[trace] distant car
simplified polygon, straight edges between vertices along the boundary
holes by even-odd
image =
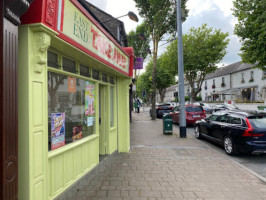
[[[225,151],[228,155],[233,155],[236,153],[266,153],[266,113],[259,113],[256,111],[243,111],[239,110],[235,111],[229,110],[226,110],[217,112],[208,117],[200,120],[195,123],[194,129],[196,138],[205,138],[221,145],[224,147]]]
[[[173,108],[171,105],[172,104],[167,103],[163,103],[161,104],[157,104],[155,105],[156,109],[156,116],[157,118],[161,118],[166,114],[170,113]],[[150,108],[150,116],[152,116],[151,113],[152,108],[151,110]]]
[[[186,123],[186,124],[191,125],[195,123],[198,120],[202,119],[206,117],[206,113],[202,107],[203,106],[193,105],[185,105]],[[170,113],[173,119],[173,123],[175,123],[179,124],[179,111],[180,107],[178,106],[176,106]]]
[[[235,110],[239,109],[239,108],[231,104],[216,104],[213,108],[213,112],[216,112],[222,110]]]
[[[206,103],[200,102],[196,102],[192,104],[197,105],[199,105],[203,107],[203,108],[206,112],[207,113],[212,113],[213,111],[213,107]]]

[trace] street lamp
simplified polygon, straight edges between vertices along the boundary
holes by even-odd
[[[127,16],[133,21],[138,22],[138,18],[136,14],[134,12],[130,11],[126,14],[109,20],[107,20],[100,23],[105,23],[111,21],[122,17]]]
[[[177,0],[177,6],[176,10],[177,16],[177,22],[178,42],[178,66],[179,86],[179,103],[180,107],[179,111],[180,115],[179,121],[180,137],[182,138],[186,138],[186,126],[185,107],[184,87],[184,75],[183,56],[183,50],[182,31],[182,23],[181,16],[182,18],[181,11],[181,0]]]

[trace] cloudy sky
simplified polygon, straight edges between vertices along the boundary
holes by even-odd
[[[189,11],[189,15],[187,19],[183,24],[183,33],[185,33],[192,27],[200,27],[203,23],[207,23],[208,27],[213,27],[217,29],[220,29],[224,32],[228,32],[229,36],[230,42],[227,49],[227,53],[220,64],[221,65],[226,65],[234,63],[240,61],[239,50],[241,45],[238,37],[233,34],[234,30],[234,26],[237,21],[235,17],[232,14],[233,0],[188,0],[187,5]],[[129,11],[134,11],[139,17],[138,13],[134,0],[86,0],[101,9],[110,14],[114,17],[117,17],[125,14]],[[142,20],[140,16],[139,18],[139,22],[137,23],[130,20],[126,17],[119,19],[124,22],[125,28],[127,33],[132,30],[136,30],[135,29],[137,25],[141,24]],[[159,52],[164,52],[166,45],[160,46]]]

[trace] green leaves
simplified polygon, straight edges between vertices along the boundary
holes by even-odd
[[[266,65],[266,11],[265,13],[266,7],[266,0],[234,0],[234,6],[233,13],[238,19],[238,23],[235,27],[235,34],[239,36],[242,42],[241,53],[242,61],[248,63],[255,64],[257,68],[264,70],[264,66]]]

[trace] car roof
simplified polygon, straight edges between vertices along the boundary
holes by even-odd
[[[218,111],[214,113],[218,115],[226,114],[230,114],[239,115],[243,117],[259,116],[266,116],[266,113],[265,112],[261,112],[254,110],[221,110],[223,111]]]

